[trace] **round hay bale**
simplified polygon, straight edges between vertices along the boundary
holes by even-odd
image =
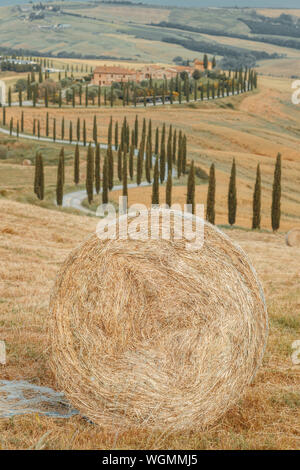
[[[28,159],[24,159],[22,163],[23,166],[31,166],[32,164],[32,162]]]
[[[291,247],[300,247],[300,229],[291,229],[286,235],[286,244]]]
[[[146,427],[173,430],[205,428],[217,419],[237,401],[253,378],[263,358],[268,329],[267,313],[262,289],[255,273],[244,252],[219,230],[204,222],[204,246],[195,250],[186,249],[186,240],[164,240],[161,236],[156,240],[101,240],[94,234],[72,253],[65,262],[57,279],[50,304],[51,365],[58,384],[74,407],[96,424],[115,427]],[[147,232],[147,214],[140,220],[140,232]]]

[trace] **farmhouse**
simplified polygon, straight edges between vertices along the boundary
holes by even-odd
[[[192,67],[190,66],[162,66],[154,64],[149,64],[144,66],[139,69],[135,70],[119,66],[98,66],[94,71],[93,80],[93,84],[98,85],[110,86],[114,82],[124,82],[133,81],[138,83],[143,80],[147,80],[151,78],[160,80],[165,78],[169,80],[176,77],[177,74],[186,71],[190,77],[194,70],[205,71],[204,62],[199,60],[195,59]],[[208,62],[208,70],[212,70],[212,62]]]
[[[103,65],[105,66],[99,66],[95,68],[93,78],[93,83],[97,85],[104,85],[108,86],[115,82],[139,81],[138,73],[133,70],[115,66],[109,66]]]

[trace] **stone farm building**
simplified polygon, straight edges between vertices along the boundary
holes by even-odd
[[[131,81],[139,83],[143,80],[151,79],[168,79],[175,78],[177,74],[186,71],[191,76],[194,70],[204,71],[203,61],[195,60],[194,59],[193,66],[161,66],[153,64],[149,64],[135,70],[119,66],[99,66],[95,68],[93,76],[93,83],[96,85],[105,86],[109,86],[114,82],[126,82]],[[208,70],[212,70],[212,63],[208,61]]]

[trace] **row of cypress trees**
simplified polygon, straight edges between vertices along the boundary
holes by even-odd
[[[272,193],[271,218],[271,223],[273,231],[277,231],[280,227],[281,209],[281,154],[278,153],[275,166]],[[252,221],[252,230],[261,229],[261,177],[260,164],[257,164],[256,178],[253,195],[252,212],[253,212]],[[233,160],[228,191],[228,222],[231,226],[235,224],[236,220],[237,206],[236,168],[235,159]],[[207,203],[206,218],[210,223],[215,224],[215,197],[216,187],[215,166],[213,163],[210,168],[208,192],[207,195]]]
[[[186,155],[186,137],[179,132],[178,142],[176,138],[176,129],[172,134],[172,125],[169,129],[167,159],[165,152],[165,145],[166,129],[164,124],[161,133],[161,138],[159,146],[159,128],[156,129],[155,147],[154,151],[155,159],[152,180],[150,173],[152,166],[152,124],[150,119],[148,123],[148,134],[146,130],[147,126],[144,118],[138,154],[136,160],[136,173],[137,185],[141,183],[143,176],[143,166],[145,166],[146,180],[152,184],[152,204],[159,204],[159,184],[165,182],[165,173],[167,167],[166,192],[166,203],[171,206],[172,197],[173,163],[177,163],[177,176],[187,172]],[[93,200],[94,186],[98,195],[101,188],[101,169],[102,171],[102,203],[108,203],[108,192],[113,189],[114,181],[114,161],[113,156],[112,133],[113,123],[111,118],[109,126],[108,139],[108,146],[104,160],[102,170],[100,143],[96,143],[95,149],[89,144],[87,154],[86,187],[89,205]],[[138,134],[139,123],[137,117],[131,135],[131,142],[128,156],[128,146],[129,127],[125,116],[122,126],[120,143],[118,137],[118,122],[115,123],[115,137],[114,146],[117,151],[117,168],[118,178],[123,188],[123,195],[128,196],[128,173],[132,181],[134,177],[134,165],[135,145],[139,142],[136,139],[135,130]],[[272,195],[272,205],[271,212],[272,228],[275,232],[280,226],[281,202],[281,155],[278,154],[275,167]],[[228,223],[232,226],[236,223],[237,206],[236,163],[234,158],[232,165],[228,191]],[[252,229],[260,229],[261,217],[261,178],[260,165],[258,164],[256,174],[256,179],[253,196],[253,206]],[[215,201],[216,187],[215,164],[210,166],[207,200],[206,218],[210,223],[215,224]],[[44,174],[42,157],[39,152],[36,157],[34,192],[40,200],[44,198]],[[62,206],[64,178],[64,149],[62,148],[59,157],[57,176],[57,204]],[[191,204],[194,213],[195,207],[195,173],[194,160],[190,165],[187,183],[187,204]],[[74,160],[74,182],[78,185],[80,178],[79,146],[77,142],[75,149]],[[147,142],[147,149],[144,155],[146,140]]]

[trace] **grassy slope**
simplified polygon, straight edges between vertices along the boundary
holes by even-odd
[[[230,236],[241,244],[250,257],[263,283],[270,316],[270,335],[263,365],[255,379],[237,405],[218,422],[214,428],[205,432],[182,433],[164,436],[159,432],[153,433],[129,431],[119,434],[93,425],[78,417],[67,420],[47,418],[35,415],[0,420],[0,445],[2,449],[25,449],[35,445],[46,432],[44,443],[46,449],[104,449],[108,448],[127,449],[133,448],[196,449],[294,449],[299,447],[300,422],[299,367],[291,364],[291,345],[299,336],[300,325],[297,310],[300,295],[298,279],[300,248],[287,248],[282,235],[262,234],[235,230],[230,232]],[[49,297],[55,276],[62,261],[74,247],[95,230],[96,220],[51,211],[2,199],[0,203],[1,218],[0,239],[1,266],[0,271],[2,282],[0,286],[0,338],[6,341],[8,353],[8,364],[1,367],[1,377],[8,380],[25,379],[38,384],[56,387],[48,366],[46,340],[46,330]]]

